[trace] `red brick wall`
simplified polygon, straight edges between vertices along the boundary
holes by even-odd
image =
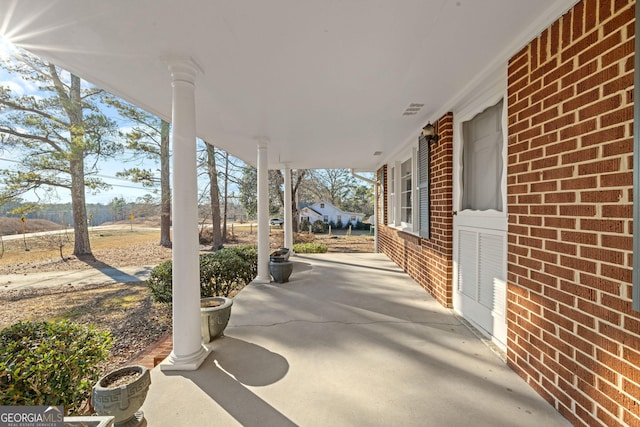
[[[452,307],[452,255],[453,251],[452,208],[453,130],[453,115],[448,113],[435,123],[440,139],[431,149],[431,187],[430,191],[431,213],[431,239],[424,239],[412,234],[405,233],[384,225],[379,225],[378,244],[379,251],[384,253],[403,269],[442,304],[448,307]],[[378,170],[378,176],[385,174],[385,184],[387,184],[387,167]],[[385,199],[385,210],[388,203]],[[385,211],[385,225],[387,219]]]
[[[583,0],[510,60],[508,70],[508,201],[509,223],[508,274],[508,364],[575,425],[640,425],[640,316],[631,309],[632,240],[632,161],[634,14],[634,1]]]

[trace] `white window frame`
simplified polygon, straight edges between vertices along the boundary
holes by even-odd
[[[396,217],[395,213],[396,209],[396,193],[395,184],[396,180],[395,178],[396,164],[389,164],[387,168],[388,172],[388,206],[387,204],[388,212],[388,225],[392,226],[396,226]]]
[[[388,197],[387,201],[388,205],[388,225],[402,231],[418,235],[419,233],[419,183],[417,182],[418,176],[418,155],[417,146],[413,146],[406,156],[399,157],[401,159],[387,165],[388,175]],[[402,189],[402,167],[408,160],[410,163],[410,173],[411,185],[409,190],[411,193],[411,215],[407,222],[402,216],[402,211],[403,195],[407,192]]]

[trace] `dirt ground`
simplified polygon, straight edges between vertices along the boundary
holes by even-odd
[[[103,330],[109,330],[114,340],[109,362],[104,366],[105,371],[123,365],[171,330],[171,312],[169,307],[152,302],[144,282],[98,285],[76,287],[72,285],[42,289],[34,288],[11,291],[0,291],[0,329],[21,320],[55,320],[68,319],[79,323],[92,324]],[[4,241],[0,266],[0,274],[27,274],[31,272],[68,271],[106,267],[116,267],[154,265],[171,258],[171,250],[159,246],[159,230],[121,227],[98,230],[91,233],[92,257],[79,258],[71,255],[73,248],[72,240],[61,233],[56,235],[23,240]],[[299,235],[295,241],[313,241],[326,244],[331,252],[373,252],[373,236],[367,232],[359,235]],[[234,227],[228,245],[255,243],[257,236],[254,226],[250,228]],[[271,248],[282,247],[283,236],[280,227],[271,227]]]

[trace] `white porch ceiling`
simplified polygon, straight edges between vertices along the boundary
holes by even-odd
[[[168,120],[171,116],[171,89],[169,72],[162,58],[171,55],[189,56],[203,69],[196,82],[197,135],[255,165],[257,140],[264,137],[269,143],[269,167],[375,169],[393,153],[415,142],[421,127],[448,109],[480,77],[504,68],[507,59],[567,10],[577,0],[287,0],[255,1],[223,0],[0,0],[0,33],[15,43]],[[411,103],[425,104],[415,115],[402,115]]]

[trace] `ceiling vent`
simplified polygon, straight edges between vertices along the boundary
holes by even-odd
[[[402,115],[405,116],[410,116],[415,115],[421,110],[424,105],[423,103],[410,103],[408,107],[405,110]]]

